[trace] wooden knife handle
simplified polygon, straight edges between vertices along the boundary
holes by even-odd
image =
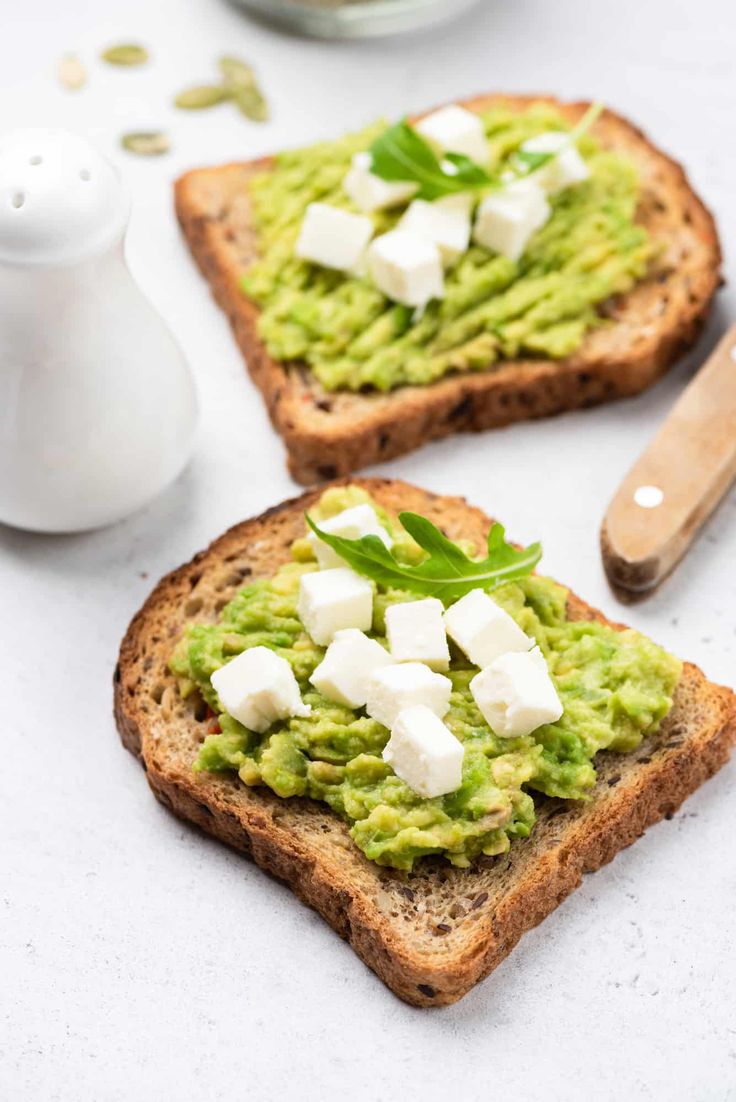
[[[654,440],[630,470],[610,504],[601,527],[601,546],[605,571],[613,587],[640,593],[655,587],[675,566],[736,475],[736,324],[730,328],[707,361],[681,395]]]

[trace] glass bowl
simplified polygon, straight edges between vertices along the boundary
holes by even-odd
[[[270,21],[300,33],[327,38],[344,38],[378,36],[439,24],[459,15],[478,2],[478,0],[232,0],[237,4]]]

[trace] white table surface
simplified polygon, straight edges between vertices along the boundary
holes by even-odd
[[[592,4],[583,0],[489,0],[450,28],[392,41],[342,45],[299,41],[254,24],[220,0],[27,0],[5,1],[0,19],[0,126],[63,124],[94,135],[122,168],[136,197],[128,250],[134,271],[187,350],[201,393],[202,425],[194,461],[176,485],[144,512],[106,531],[63,538],[34,537],[0,527],[0,667],[3,689],[3,764],[0,773],[0,1097],[16,1100],[301,1099],[614,1099],[719,1100],[736,1097],[734,766],[725,769],[668,821],[593,877],[522,943],[493,976],[451,1009],[422,1012],[399,1003],[317,916],[254,866],[178,822],[152,799],[139,765],[121,748],[111,717],[111,679],[120,637],[154,581],[229,525],[296,492],[258,395],[247,379],[228,329],[190,261],[172,217],[170,183],[186,167],[251,156],[392,114],[487,89],[551,90],[568,97],[597,96],[630,115],[679,157],[718,216],[726,247],[736,232],[733,51],[736,17],[730,0],[629,0]],[[736,683],[736,496],[731,494],[675,576],[648,602],[624,611],[606,590],[596,536],[605,503],[692,371],[692,358],[642,398],[577,415],[434,445],[379,470],[443,492],[461,492],[505,520],[514,538],[545,540],[545,567],[614,616],[624,616],[721,682]],[[259,128],[226,108],[187,116],[167,106],[180,87],[208,78],[221,51],[239,52],[256,63],[273,106],[273,122]],[[140,161],[115,150],[120,130],[163,124],[175,142],[170,157]],[[133,38],[149,43],[156,60],[145,70],[114,70],[93,62],[101,45]],[[52,71],[63,50],[78,50],[91,65],[90,87],[73,96],[57,88]],[[736,311],[733,291],[726,288],[700,354]]]

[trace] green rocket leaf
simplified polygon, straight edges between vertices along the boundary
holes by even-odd
[[[428,555],[419,564],[408,564],[398,561],[378,536],[370,535],[353,541],[322,531],[307,514],[306,519],[312,531],[335,551],[358,573],[386,586],[437,597],[447,604],[474,589],[492,590],[503,584],[530,574],[541,558],[542,550],[539,542],[519,550],[505,540],[505,528],[499,524],[492,525],[488,536],[486,559],[470,559],[459,546],[451,541],[428,519],[412,512],[404,512],[398,517],[404,529]]]
[[[370,148],[372,160],[371,171],[383,179],[391,181],[413,182],[418,186],[417,197],[427,200],[431,200],[488,185],[493,181],[481,166],[462,154],[448,153],[441,162],[427,141],[403,119],[380,135]]]

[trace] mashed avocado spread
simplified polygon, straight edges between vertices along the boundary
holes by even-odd
[[[409,870],[418,857],[439,853],[458,866],[468,866],[475,856],[504,853],[513,837],[527,837],[535,821],[533,792],[568,799],[585,799],[596,778],[594,757],[599,750],[629,751],[658,726],[669,710],[681,663],[633,629],[619,632],[595,622],[569,620],[566,616],[566,590],[548,578],[531,576],[493,591],[493,598],[540,644],[565,710],[560,720],[521,738],[499,738],[487,727],[468,687],[477,670],[454,648],[449,675],[453,684],[450,710],[444,721],[464,746],[463,781],[457,791],[430,800],[416,795],[383,761],[380,754],[390,735],[387,729],[364,713],[329,702],[307,680],[325,653],[307,637],[296,611],[300,575],[317,568],[310,545],[302,538],[292,546],[292,562],[280,567],[272,578],[259,580],[241,590],[223,610],[218,624],[191,624],[178,645],[170,663],[184,697],[198,691],[218,716],[221,733],[208,735],[193,766],[198,771],[236,771],[245,785],[266,785],[280,797],[307,796],[324,801],[350,824],[350,835],[367,857],[382,865]],[[254,734],[223,712],[209,680],[213,672],[244,649],[267,645],[290,662],[312,715],[278,722],[263,735]],[[326,490],[311,516],[322,520],[370,497],[359,487]],[[417,595],[376,586],[373,634],[384,643],[384,611],[390,603],[414,599]],[[395,557],[415,562],[418,548],[379,507],[377,513],[394,538]]]
[[[654,249],[645,230],[634,222],[639,190],[635,167],[620,155],[604,150],[587,134],[577,143],[590,171],[590,178],[551,197],[552,214],[517,263],[473,244],[447,274],[444,299],[432,302],[420,318],[411,308],[390,302],[367,280],[316,266],[294,257],[294,245],[307,204],[317,201],[356,211],[341,186],[354,153],[366,150],[387,126],[382,121],[346,138],[280,154],[273,167],[253,177],[250,187],[260,257],[242,277],[242,290],[262,308],[258,330],[271,355],[279,361],[303,360],[327,391],[371,389],[387,391],[404,384],[426,384],[452,371],[485,370],[495,361],[524,357],[562,358],[574,352],[589,329],[604,323],[597,307],[613,295],[625,292],[644,275]],[[541,133],[570,128],[556,110],[540,103],[519,114],[497,108],[481,115],[492,153],[492,169],[503,168],[523,142]],[[377,234],[392,229],[404,211],[400,209],[373,213]]]

